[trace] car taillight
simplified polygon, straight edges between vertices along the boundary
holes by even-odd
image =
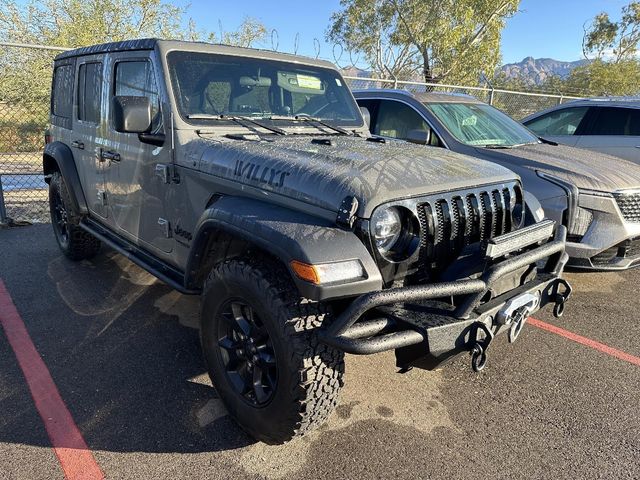
[[[45,131],[44,140],[45,140],[45,144],[49,144],[53,141],[51,133],[49,131]]]

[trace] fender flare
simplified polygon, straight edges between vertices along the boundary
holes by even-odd
[[[363,243],[354,232],[340,228],[330,221],[308,214],[247,197],[221,196],[205,210],[197,223],[185,275],[185,286],[193,287],[198,264],[205,255],[210,233],[222,231],[239,237],[253,244],[272,255],[283,263],[289,271],[301,295],[312,300],[323,300],[353,296],[382,289],[382,277],[375,262]],[[296,260],[309,264],[331,263],[356,259],[362,264],[366,278],[339,284],[316,285],[301,279],[291,270],[290,261]]]
[[[49,183],[49,177],[55,170],[59,170],[69,191],[72,203],[71,207],[76,215],[84,216],[89,213],[87,204],[73,156],[73,154],[68,146],[61,142],[57,141],[46,145],[43,154],[43,170],[45,177],[45,181]]]

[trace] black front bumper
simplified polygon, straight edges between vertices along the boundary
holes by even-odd
[[[493,337],[508,330],[514,341],[528,315],[550,303],[555,305],[555,313],[560,315],[571,292],[571,286],[560,277],[568,258],[565,252],[566,228],[558,225],[552,241],[522,251],[488,267],[479,278],[391,289],[365,294],[355,299],[330,325],[319,332],[321,341],[347,353],[356,354],[370,354],[395,349],[399,367],[403,368],[415,365],[427,368],[433,368],[447,359],[463,351],[475,351],[481,358],[486,358],[486,348]],[[537,266],[534,277],[530,275],[525,283],[493,298],[494,287],[509,275],[519,275],[523,270]],[[504,315],[518,299],[531,300],[529,309],[520,308],[521,317],[516,324]]]

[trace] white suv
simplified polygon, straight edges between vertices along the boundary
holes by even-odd
[[[640,164],[640,97],[612,97],[579,100],[556,106],[529,116],[522,120],[523,124],[540,136],[559,143],[597,151],[617,156]]]

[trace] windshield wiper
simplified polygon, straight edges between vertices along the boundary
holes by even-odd
[[[511,149],[527,145],[531,145],[535,143],[533,142],[524,142],[526,143],[515,144],[511,144],[507,145],[503,144],[492,144],[480,145],[481,148],[494,149]]]
[[[559,145],[558,143],[551,140],[547,139],[543,137],[538,137],[538,138],[542,143],[554,146],[558,146]]]
[[[313,117],[307,114],[298,114],[294,116],[272,116],[268,118],[275,120],[290,120],[307,122],[313,125],[317,128],[324,127],[332,130],[342,135],[352,136],[354,134],[343,128],[326,122],[315,117]]]
[[[186,117],[190,119],[201,120],[227,120],[232,121],[244,127],[255,131],[255,128],[250,127],[247,123],[252,124],[280,135],[287,135],[286,131],[278,127],[266,125],[249,117],[220,114],[221,115],[199,114],[191,114]]]

